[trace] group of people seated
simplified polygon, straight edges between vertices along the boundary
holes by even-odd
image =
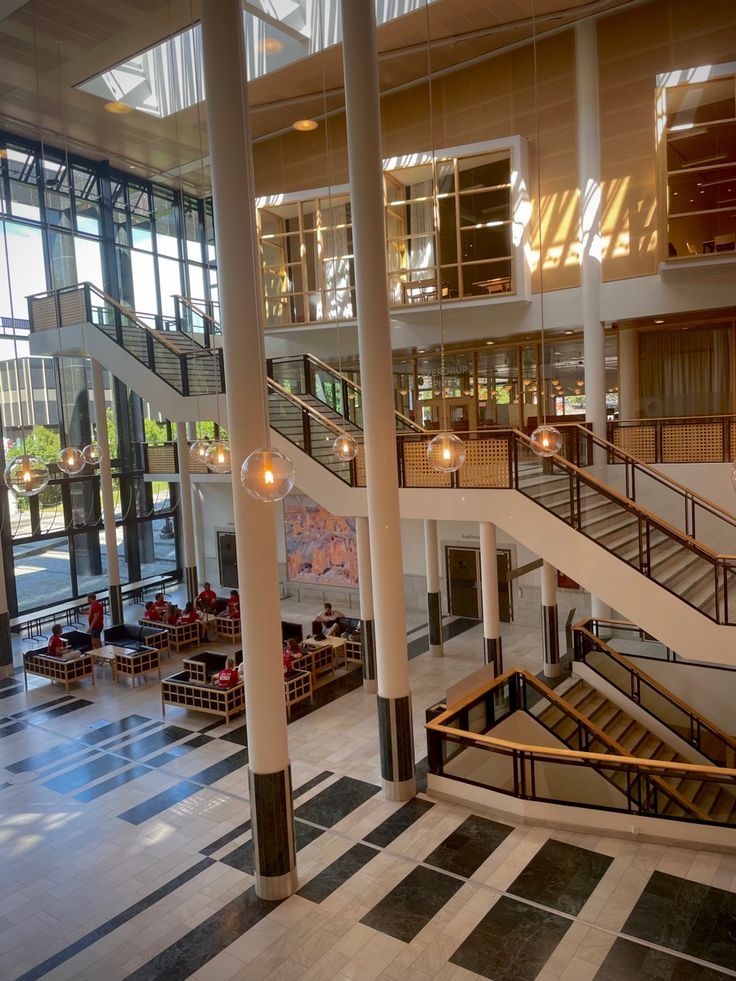
[[[195,601],[187,602],[183,611],[175,604],[169,603],[165,598],[163,593],[157,593],[153,601],[149,601],[145,604],[144,619],[155,623],[159,622],[168,626],[174,626],[198,622],[200,626],[200,636],[202,641],[207,641],[207,624],[203,617],[214,614],[218,597],[207,581]],[[225,610],[218,615],[236,619],[240,619],[240,606],[238,590],[232,589]]]

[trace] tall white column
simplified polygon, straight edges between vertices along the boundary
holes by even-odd
[[[594,433],[606,439],[604,332],[600,314],[601,265],[601,174],[600,155],[597,40],[596,20],[590,19],[575,24],[576,49],[577,134],[580,213],[582,319],[584,331],[584,372],[586,403],[586,420],[592,424]]]
[[[375,631],[373,604],[373,592],[370,547],[369,522],[366,517],[356,517],[356,534],[361,622],[363,687],[366,693],[377,693]]]
[[[557,678],[560,673],[559,631],[558,622],[557,595],[557,569],[545,561],[542,567],[541,602],[541,615],[543,639],[543,667],[544,675],[548,678]]]
[[[101,497],[108,575],[108,587],[111,619],[114,625],[123,623],[123,611],[114,504],[114,494],[107,422],[103,368],[97,360],[91,358],[92,393],[95,409],[96,435],[100,450],[99,468]]]
[[[480,556],[483,623],[484,664],[493,666],[495,678],[503,673],[502,642],[500,624],[498,589],[498,568],[496,526],[490,522],[481,522],[479,526],[480,532]]]
[[[232,483],[241,607],[246,713],[248,732],[250,817],[252,824],[256,893],[263,899],[280,899],[292,894],[297,886],[291,776],[289,762],[281,649],[279,581],[274,507],[251,498],[240,486],[240,464],[256,448],[269,445],[263,341],[263,311],[256,232],[252,153],[248,114],[243,14],[241,0],[210,0],[201,7],[203,59],[218,266],[229,431],[233,466]]]
[[[198,580],[196,564],[195,538],[189,448],[186,423],[177,423],[176,431],[177,435],[177,450],[180,482],[179,492],[182,539],[182,554],[184,570],[184,581],[186,586],[188,600],[194,601],[198,593]]]
[[[363,394],[363,412],[376,638],[380,755],[384,791],[389,800],[411,799],[416,788],[401,546],[392,368],[391,335],[388,301],[376,27],[374,0],[341,0],[346,112],[361,379]]]
[[[638,377],[638,351],[637,334],[635,330],[621,330],[618,335],[618,366],[619,388],[619,420],[630,420],[639,418]]]
[[[424,527],[427,595],[428,632],[431,655],[439,657],[444,655],[443,644],[439,559],[437,520],[424,520]]]

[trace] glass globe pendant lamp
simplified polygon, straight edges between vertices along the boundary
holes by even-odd
[[[85,463],[91,466],[95,466],[99,465],[102,454],[101,449],[98,443],[93,442],[83,448],[82,453]]]
[[[559,453],[562,447],[562,437],[560,432],[554,427],[550,425],[544,424],[535,429],[532,433],[530,438],[532,451],[538,456],[546,458],[552,457]]]
[[[206,459],[208,450],[210,445],[208,441],[203,439],[197,439],[190,445],[189,453],[191,462],[195,464],[202,464],[206,465]]]
[[[85,465],[85,459],[81,450],[76,447],[65,447],[59,453],[57,457],[57,465],[60,471],[68,475],[74,475],[80,473],[83,469]]]
[[[455,434],[451,432],[440,432],[427,444],[427,457],[430,467],[434,470],[441,473],[450,473],[458,471],[465,462],[466,454],[466,448],[464,442]]]
[[[356,441],[349,433],[345,432],[337,436],[333,444],[333,451],[338,460],[342,462],[348,462],[352,460],[357,456],[358,448]]]
[[[48,484],[50,476],[48,466],[36,457],[25,454],[7,463],[4,473],[6,485],[16,496],[29,497],[39,494]]]
[[[209,470],[216,473],[225,473],[230,472],[231,466],[231,456],[229,442],[218,439],[209,444],[205,457],[205,461]]]
[[[250,453],[241,467],[241,485],[255,499],[265,502],[275,502],[283,499],[293,489],[295,478],[295,467],[291,460],[284,454],[274,449],[266,447],[257,449]]]

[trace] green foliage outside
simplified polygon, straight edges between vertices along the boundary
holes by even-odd
[[[56,463],[57,457],[61,448],[59,434],[50,429],[38,424],[25,439],[25,454],[33,456],[48,464]],[[61,488],[57,485],[46,487],[39,495],[39,499],[43,507],[55,507],[61,503]],[[22,443],[6,451],[6,463],[23,455],[24,448]],[[18,510],[22,512],[29,510],[29,502],[28,498],[18,496],[16,500]]]

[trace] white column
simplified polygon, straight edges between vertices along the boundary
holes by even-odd
[[[548,678],[557,678],[560,673],[559,635],[557,601],[557,569],[545,561],[542,567],[541,596],[541,613],[543,640],[543,667],[544,675]]]
[[[376,26],[373,0],[341,0],[346,111],[361,378],[363,394],[363,411],[376,640],[380,753],[384,791],[390,800],[411,799],[416,786],[406,630],[397,469],[390,323],[388,301]]]
[[[177,450],[180,482],[179,493],[182,539],[182,557],[184,570],[184,581],[186,586],[188,600],[194,601],[198,593],[198,580],[196,564],[195,540],[189,448],[186,423],[177,423],[176,427],[177,439]]]
[[[212,0],[202,5],[202,44],[217,251],[228,417],[233,468],[232,483],[239,578],[249,761],[249,797],[254,847],[255,887],[260,898],[277,899],[293,894],[297,885],[292,796],[282,670],[279,583],[274,507],[251,498],[240,486],[240,464],[255,448],[270,445],[265,395],[266,383],[263,343],[263,311],[256,234],[252,155],[248,111],[242,0]]]
[[[619,395],[619,420],[630,420],[639,418],[638,397],[638,351],[637,334],[635,330],[621,330],[618,334],[618,359]]]
[[[600,314],[601,265],[601,176],[600,156],[597,41],[596,20],[590,19],[575,24],[576,47],[577,134],[580,213],[582,320],[584,331],[584,371],[586,402],[586,420],[592,423],[594,433],[606,439],[604,332]]]
[[[481,522],[479,526],[480,532],[480,555],[483,623],[484,664],[493,665],[495,677],[503,673],[502,646],[500,623],[498,588],[498,568],[496,526],[490,522]]]
[[[372,575],[370,549],[369,520],[365,517],[356,517],[356,534],[361,622],[363,687],[366,692],[373,694],[377,693],[376,666],[375,629],[374,619]]]
[[[114,505],[114,496],[106,409],[104,379],[102,366],[95,359],[91,359],[92,392],[95,409],[96,436],[100,449],[100,459],[99,466],[101,498],[107,563],[110,613],[113,624],[123,623],[122,598]]]
[[[443,646],[439,560],[437,520],[424,520],[424,531],[426,571],[428,629],[430,652],[432,656],[444,656]]]

